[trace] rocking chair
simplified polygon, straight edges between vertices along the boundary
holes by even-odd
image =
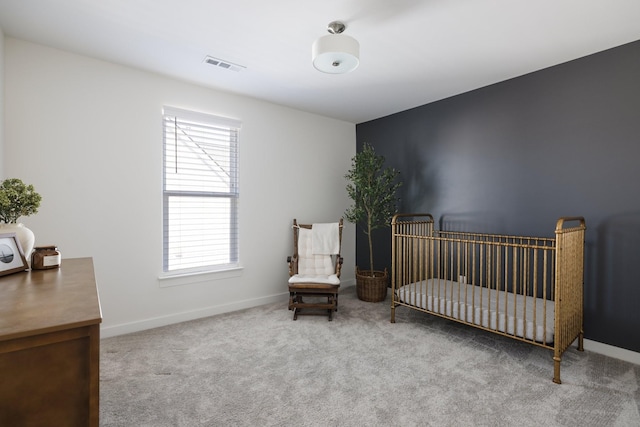
[[[338,303],[338,292],[340,285],[340,273],[343,260],[340,254],[343,223],[342,218],[338,223],[322,224],[299,224],[293,219],[294,254],[286,259],[289,265],[289,310],[293,310],[293,320],[297,320],[298,315],[328,315],[328,321],[332,320],[333,312],[337,311]]]

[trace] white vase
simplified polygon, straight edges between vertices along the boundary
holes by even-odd
[[[17,238],[20,243],[26,259],[30,264],[30,255],[35,243],[35,237],[33,232],[28,228],[21,223],[6,223],[0,225],[0,233],[8,233],[15,232]]]

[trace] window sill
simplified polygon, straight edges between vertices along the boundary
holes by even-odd
[[[239,277],[242,275],[243,267],[235,267],[222,270],[172,274],[168,273],[163,273],[158,277],[159,285],[161,288],[186,285],[207,282],[214,280],[220,280]]]

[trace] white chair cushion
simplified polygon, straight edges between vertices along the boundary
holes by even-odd
[[[302,276],[327,276],[335,274],[335,266],[331,255],[314,255],[312,252],[312,230],[300,226],[298,236],[298,274]]]
[[[297,274],[290,277],[288,282],[291,284],[312,283],[328,284],[335,285],[340,285],[340,280],[336,274],[326,275],[305,275]]]

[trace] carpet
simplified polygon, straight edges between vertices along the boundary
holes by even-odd
[[[302,316],[294,322],[285,302],[273,304],[101,340],[100,425],[110,426],[480,426],[640,426],[640,366],[587,351],[581,353],[573,347],[564,353],[561,369],[562,385],[553,383],[552,351],[401,307],[396,312],[396,324],[390,323],[390,302],[370,303],[357,300],[354,286],[341,291],[339,309],[330,323],[325,316]]]

